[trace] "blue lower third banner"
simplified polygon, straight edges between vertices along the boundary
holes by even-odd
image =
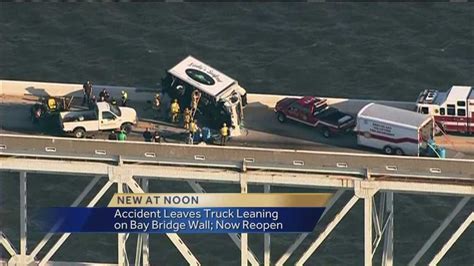
[[[135,194],[117,193],[112,198],[108,206],[94,208],[68,207],[50,208],[45,212],[41,223],[45,231],[54,232],[75,232],[146,233],[262,233],[311,232],[320,218],[331,195],[322,193],[254,193],[250,194],[230,193],[196,194],[157,194],[151,193]]]
[[[265,233],[288,232],[311,232],[325,209],[320,207],[280,208],[232,208],[53,208],[48,211],[47,220],[52,232],[106,232],[121,233],[125,232],[136,233]],[[57,226],[51,227],[58,222]]]

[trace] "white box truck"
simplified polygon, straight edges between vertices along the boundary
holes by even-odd
[[[411,111],[392,107],[373,103],[370,103],[362,108],[357,115],[357,124],[355,130],[357,133],[357,141],[359,145],[373,148],[381,150],[387,154],[420,156],[421,155],[437,155],[444,158],[444,149],[440,150],[434,143],[433,139],[434,135],[434,121],[432,116],[418,113]]]

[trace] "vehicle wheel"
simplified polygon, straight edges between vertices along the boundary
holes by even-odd
[[[78,138],[84,138],[85,136],[85,130],[82,128],[75,128],[73,132],[75,137]]]
[[[280,123],[284,123],[286,121],[286,117],[283,113],[279,112],[277,114],[277,118]]]
[[[384,153],[390,155],[394,152],[393,151],[392,147],[388,146],[385,146],[383,149]]]
[[[123,125],[122,123],[121,130],[124,130],[128,135],[132,130],[132,124],[128,123],[124,123]]]
[[[329,138],[331,136],[331,132],[330,132],[329,128],[325,127],[322,129],[322,134],[325,138]]]
[[[404,154],[403,150],[399,148],[395,149],[395,155],[399,156],[403,156]]]

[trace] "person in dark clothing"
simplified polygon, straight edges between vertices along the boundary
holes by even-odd
[[[88,105],[92,97],[92,83],[89,81],[87,81],[87,82],[83,84],[83,88],[84,92],[83,100],[82,104],[83,106],[87,104]]]
[[[94,107],[97,101],[95,96],[94,94],[89,102],[89,106],[88,106],[90,110],[94,109]]]
[[[158,130],[155,130],[154,135],[153,133],[153,138],[154,142],[159,143],[161,143],[161,137],[158,132]]]
[[[109,92],[104,88],[99,94],[99,101],[108,101],[108,100],[110,96]]]
[[[151,142],[153,137],[152,133],[150,132],[148,128],[146,128],[145,133],[144,131],[143,135],[145,142]]]
[[[108,140],[117,140],[117,135],[114,129],[109,135],[108,138]]]

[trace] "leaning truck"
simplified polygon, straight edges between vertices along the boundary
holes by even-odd
[[[198,110],[208,122],[210,127],[215,128],[220,128],[224,122],[231,127],[231,136],[235,136],[239,135],[242,122],[244,116],[243,109],[247,104],[247,94],[245,89],[241,87],[237,81],[222,73],[208,65],[191,56],[189,56],[167,71],[165,76],[161,81],[162,91],[173,99],[178,99],[179,103],[182,108],[190,106],[193,92],[197,89],[201,94],[198,104]]]
[[[422,114],[407,110],[392,107],[373,103],[370,103],[362,108],[357,115],[357,124],[355,130],[357,134],[357,141],[359,145],[381,150],[386,154],[421,156],[432,156],[445,158],[445,149],[436,145],[434,138],[434,119],[429,115]]]
[[[106,130],[120,129],[124,130],[128,133],[132,130],[132,126],[137,123],[137,113],[133,108],[125,107],[119,107],[106,102],[98,102],[92,110],[60,112],[59,121],[62,131],[67,134],[71,133],[77,138],[84,138],[87,132],[108,131]]]

